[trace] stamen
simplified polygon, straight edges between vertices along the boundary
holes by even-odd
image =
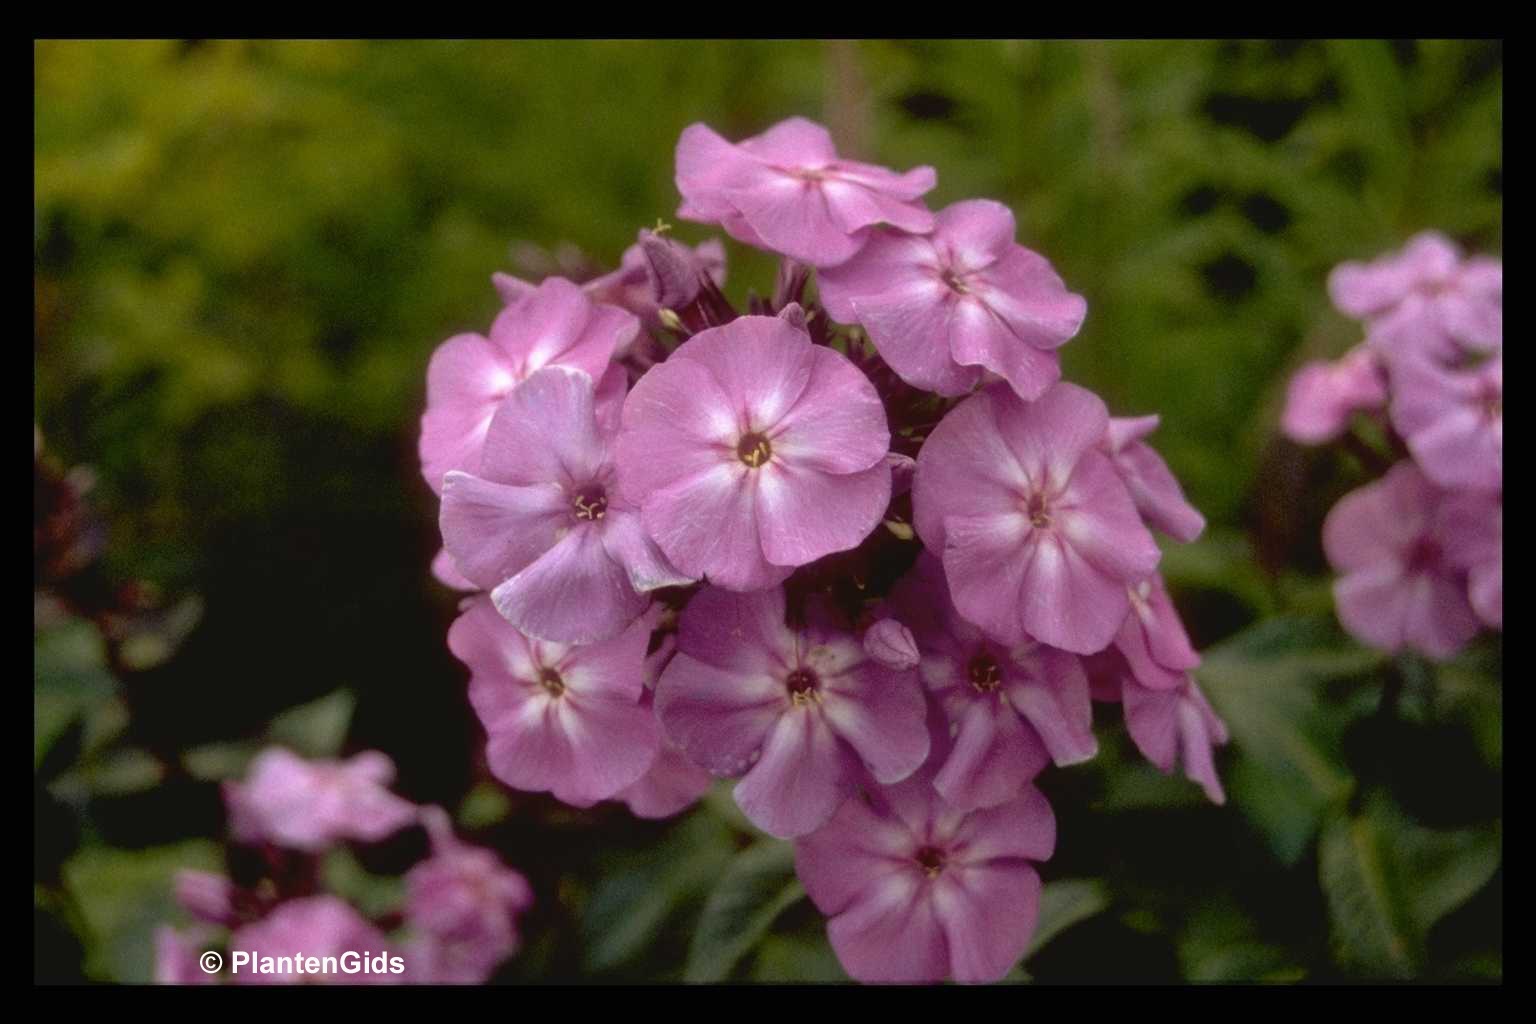
[[[1030,497],[1026,505],[1026,511],[1033,527],[1037,529],[1045,529],[1051,525],[1052,519],[1044,497],[1037,494]]]
[[[740,460],[750,468],[757,469],[768,463],[772,457],[772,447],[766,436],[755,432],[744,435],[739,442],[737,448],[737,454]]]
[[[819,702],[820,698],[819,689],[819,682],[815,673],[808,669],[801,668],[792,672],[786,679],[786,687],[794,704],[803,705],[814,702]]]
[[[539,675],[539,682],[552,697],[561,697],[566,689],[560,674],[552,668],[544,668]]]
[[[594,521],[603,519],[607,508],[607,499],[605,490],[596,484],[578,490],[572,498],[573,513],[578,520]]]
[[[943,870],[945,863],[945,857],[943,852],[937,848],[929,846],[920,849],[914,857],[929,878],[936,878]]]
[[[970,684],[978,693],[987,693],[994,692],[999,688],[1002,676],[1001,669],[994,657],[985,651],[976,655],[969,664],[968,673]]]

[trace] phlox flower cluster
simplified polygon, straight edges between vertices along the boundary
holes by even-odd
[[[516,919],[534,900],[529,883],[491,851],[459,840],[442,808],[418,806],[388,791],[395,769],[385,754],[370,750],[343,761],[309,761],[276,746],[256,756],[244,781],[224,784],[231,836],[227,875],[184,869],[175,877],[175,900],[195,923],[189,927],[161,926],[155,934],[155,981],[167,984],[415,983],[448,984],[484,982],[521,944]],[[369,916],[326,887],[323,857],[348,845],[378,843],[411,826],[425,829],[430,851],[404,874],[404,905],[381,918]],[[222,969],[207,970],[200,956],[210,951],[220,955]],[[235,964],[236,951],[250,956],[243,965]]]
[[[486,335],[457,335],[432,356],[419,453],[428,485],[441,496],[438,579],[467,592],[447,643],[470,671],[470,700],[487,734],[487,763],[501,782],[582,807],[616,799],[644,818],[676,815],[720,777],[734,778],[737,805],[766,834],[796,841],[798,870],[846,970],[863,981],[997,980],[1021,958],[1033,930],[1041,883],[1034,867],[1054,850],[1055,818],[1033,781],[1048,765],[1073,765],[1096,755],[1092,701],[1122,701],[1131,738],[1164,773],[1178,765],[1218,803],[1224,799],[1211,754],[1227,733],[1189,674],[1200,663],[1160,576],[1157,533],[1187,543],[1205,524],[1148,440],[1158,417],[1114,418],[1098,396],[1062,379],[1059,351],[1078,331],[1087,309],[1043,256],[1020,244],[1012,211],[988,199],[928,209],[933,168],[898,171],[841,157],[824,127],[795,117],[738,144],[697,123],[677,143],[678,214],[783,257],[773,290],[738,309],[723,295],[724,253],[718,243],[684,246],[662,229],[642,231],[617,272],[587,283],[495,278],[505,306]]]
[[[1338,575],[1333,588],[1339,620],[1361,643],[1389,652],[1411,650],[1440,661],[1453,656],[1484,628],[1502,630],[1502,261],[1466,254],[1442,234],[1426,232],[1372,263],[1342,263],[1328,279],[1334,306],[1363,325],[1366,339],[1336,362],[1311,362],[1291,378],[1281,429],[1295,441],[1316,445],[1345,436],[1358,447],[1368,443],[1350,431],[1356,415],[1375,420],[1399,459],[1380,478],[1344,496],[1328,514],[1323,531],[1324,552]]]

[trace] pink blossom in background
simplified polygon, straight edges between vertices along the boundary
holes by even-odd
[[[1502,262],[1484,257],[1464,259],[1458,246],[1439,232],[1427,231],[1412,238],[1403,249],[1369,263],[1347,262],[1333,269],[1327,287],[1337,309],[1371,325],[1371,342],[1391,357],[1408,353],[1445,358],[1458,348],[1489,352],[1502,344]]]
[[[1374,349],[1362,344],[1336,362],[1312,362],[1301,368],[1290,380],[1280,428],[1292,440],[1306,444],[1316,444],[1335,439],[1347,426],[1354,411],[1382,409],[1387,404],[1387,384],[1386,371]]]
[[[592,379],[584,371],[549,365],[530,376],[504,400],[490,426],[477,473],[449,472],[445,478],[440,520],[445,546],[461,574],[490,593],[493,605],[511,624],[530,636],[562,643],[589,643],[610,638],[631,625],[650,602],[650,590],[692,582],[670,565],[642,526],[638,508],[618,493],[611,451],[616,425],[600,416]]]
[[[878,230],[852,260],[817,275],[822,301],[836,321],[861,324],[886,363],[908,384],[945,395],[961,395],[974,388],[987,371],[1004,378],[1021,398],[1034,399],[1061,376],[1056,349],[1077,333],[1086,313],[1086,300],[1068,291],[1046,258],[1015,243],[1015,218],[1006,206],[986,199],[954,203],[937,215],[932,233],[925,236]]]
[[[617,795],[638,818],[657,819],[671,817],[690,807],[713,785],[714,779],[708,772],[693,763],[678,746],[663,735],[660,749],[650,767],[640,779]],[[655,687],[661,674],[676,652],[676,634],[666,634],[656,652],[647,656],[644,669],[645,692],[641,702],[648,708],[653,708]]]
[[[653,714],[641,704],[643,663],[650,630],[648,619],[640,619],[616,637],[591,645],[569,646],[528,638],[506,622],[484,596],[471,600],[449,629],[449,649],[471,669],[469,699],[488,735],[487,759],[495,776],[513,789],[548,791],[565,803],[585,807],[615,795],[644,775],[655,756],[661,739]]]
[[[684,610],[679,622],[678,650],[657,683],[656,710],[667,736],[697,764],[718,775],[745,775],[735,789],[737,805],[761,829],[780,838],[803,835],[824,824],[865,778],[891,783],[904,778],[923,764],[929,750],[925,701],[913,672],[897,672],[869,659],[855,636],[818,621],[796,630],[785,624],[785,596],[779,588],[744,595],[707,587]]]
[[[177,903],[195,917],[213,924],[228,925],[234,922],[237,916],[235,909],[236,889],[232,882],[224,876],[205,871],[183,870],[177,872],[174,879],[174,892]]]
[[[963,401],[945,416],[920,450],[913,488],[915,527],[927,549],[942,556],[952,598],[963,616],[1003,643],[1020,643],[1028,638],[1078,654],[1100,650],[1111,642],[1131,608],[1126,588],[1154,571],[1161,556],[1113,462],[1098,447],[1110,424],[1103,401],[1078,386],[1059,381],[1034,402],[1024,402],[1008,389],[997,384]]]
[[[505,865],[493,851],[461,842],[453,834],[446,814],[439,808],[429,808],[422,814],[432,843],[431,856],[412,867],[406,876],[406,917],[419,939],[408,967],[413,977],[438,983],[475,984],[484,981],[521,945],[515,918],[533,904],[533,892],[523,875]]]
[[[932,759],[934,785],[947,802],[962,811],[1011,801],[1052,759],[1062,765],[1083,762],[1097,753],[1088,683],[1075,656],[1027,640],[1011,645],[989,640],[981,630],[961,617],[948,596],[941,564],[926,552],[893,592],[888,609],[909,626],[921,652],[919,675],[942,715],[952,742]]]
[[[1478,620],[1469,601],[1466,576],[1447,556],[1446,494],[1429,481],[1415,464],[1406,460],[1397,464],[1382,478],[1344,496],[1328,514],[1323,531],[1324,549],[1338,575],[1333,588],[1340,622],[1362,643],[1391,653],[1408,647],[1436,659],[1447,659],[1463,647],[1478,630]]]
[[[1402,359],[1392,367],[1393,394],[1390,411],[1393,425],[1404,438],[1417,464],[1431,480],[1443,487],[1494,491],[1502,489],[1502,357],[1500,353],[1474,369],[1452,370],[1440,367],[1425,359]]]
[[[378,841],[415,822],[417,814],[416,806],[388,791],[395,769],[388,756],[376,751],[363,752],[346,761],[308,761],[285,749],[273,747],[256,756],[243,783],[225,783],[225,794],[233,834],[243,842],[265,841],[298,850],[317,852],[340,840]]]
[[[1204,516],[1188,502],[1180,485],[1160,455],[1142,439],[1158,427],[1161,417],[1151,415],[1135,418],[1110,418],[1102,447],[1109,456],[1147,525],[1185,543],[1195,540],[1203,531],[1205,524]]]
[[[891,469],[886,460],[890,437],[883,407],[870,381],[843,355],[813,343],[804,330],[779,317],[746,316],[695,335],[637,382],[623,405],[623,427],[616,442],[619,483],[624,498],[639,507],[646,531],[680,572],[732,590],[757,590],[777,585],[798,566],[858,545],[880,522],[891,496]]]
[[[250,952],[253,962],[265,957],[336,957],[339,961],[346,954],[399,956],[379,930],[361,917],[355,909],[334,896],[320,895],[281,903],[262,919],[237,929],[230,938],[230,949]],[[296,984],[300,983],[399,984],[407,979],[401,974],[367,972],[326,974],[294,971],[285,973],[259,973],[250,966],[242,965],[237,971],[231,970],[229,980],[237,984]]]
[[[562,278],[550,278],[503,310],[494,320],[488,336],[460,333],[436,349],[428,366],[427,400],[419,443],[423,474],[434,492],[441,493],[444,474],[452,470],[476,470],[483,441],[496,409],[515,386],[540,367],[554,363],[584,370],[594,381],[602,378],[614,353],[632,344],[641,327],[634,315],[612,306],[594,304],[576,285]]]
[[[699,276],[706,276],[718,286],[725,284],[726,258],[723,244],[717,239],[710,239],[692,248],[648,229],[641,229],[637,242],[624,250],[619,269],[582,284],[582,289],[592,301],[617,306],[634,314],[649,325],[655,325],[659,308],[676,309],[693,301],[700,287]],[[495,273],[492,280],[504,302],[514,303],[536,290],[537,285],[504,273]],[[622,346],[614,352],[615,359],[626,354],[629,346]]]
[[[1164,774],[1171,774],[1177,764],[1181,764],[1186,777],[1200,785],[1209,799],[1218,805],[1225,803],[1225,793],[1213,763],[1213,747],[1226,744],[1230,734],[1190,675],[1184,675],[1176,687],[1154,687],[1143,685],[1122,654],[1113,650],[1087,658],[1097,700],[1122,701],[1126,727],[1140,752]]]
[[[218,983],[219,975],[205,972],[200,966],[199,955],[208,948],[205,937],[183,932],[166,924],[155,928],[153,939],[154,950],[153,983],[164,985],[212,985]]]
[[[676,184],[684,199],[677,216],[685,219],[719,224],[735,239],[821,268],[841,263],[856,253],[875,224],[887,223],[906,231],[927,232],[934,227],[934,218],[919,199],[937,183],[934,169],[925,166],[900,174],[878,166],[839,158],[827,129],[798,116],[781,122],[761,134],[734,145],[700,122],[685,128],[676,149]]]
[[[1038,917],[1041,883],[1032,863],[1049,859],[1055,847],[1055,819],[1043,795],[1028,786],[1006,804],[964,813],[943,802],[927,770],[908,780],[847,801],[827,825],[796,842],[796,871],[817,908],[828,917],[828,937],[841,964],[854,979],[865,982],[930,983],[948,979],[964,982],[992,982],[1004,977],[1026,952]]]
[[[1200,664],[1199,655],[1194,651],[1181,620],[1166,591],[1161,575],[1155,573],[1128,588],[1131,609],[1114,641],[1114,646],[1125,659],[1131,672],[1141,686],[1156,690],[1168,690],[1182,686],[1189,672]]]
[[[1468,596],[1474,610],[1485,625],[1502,630],[1502,493],[1474,492],[1461,493],[1447,497],[1441,511],[1441,520],[1448,563],[1468,573]]]

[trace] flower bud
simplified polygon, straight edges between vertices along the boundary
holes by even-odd
[[[864,650],[870,658],[889,668],[900,671],[913,668],[920,662],[920,654],[911,632],[896,619],[886,618],[878,621],[869,627],[863,639]]]

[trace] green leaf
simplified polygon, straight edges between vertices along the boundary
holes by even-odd
[[[334,758],[341,750],[355,704],[355,697],[349,690],[341,689],[317,700],[291,709],[273,719],[267,732],[272,742],[292,748],[296,752],[311,758]]]
[[[1103,881],[1096,880],[1064,880],[1048,883],[1042,888],[1037,926],[1024,960],[1030,958],[1056,937],[1073,926],[1105,910],[1111,901]]]
[[[90,931],[86,972],[96,980],[144,984],[152,978],[153,932],[160,924],[173,924],[184,917],[173,898],[173,877],[179,869],[221,870],[222,860],[218,845],[205,839],[173,845],[132,851],[100,846],[86,847],[63,866],[64,884]]]
[[[74,620],[36,633],[34,643],[34,771],[40,767],[47,752],[77,718],[111,699],[117,688],[117,682],[107,669],[104,642],[96,627],[86,620]]]
[[[1330,620],[1281,618],[1263,621],[1207,651],[1197,675],[1210,700],[1229,727],[1241,767],[1233,769],[1233,797],[1266,834],[1276,855],[1285,863],[1295,863],[1304,852],[1326,809],[1346,798],[1354,783],[1338,754],[1344,721],[1342,713],[1319,703],[1317,685],[1326,680],[1362,674],[1381,664],[1385,656],[1353,644]]]
[[[813,933],[767,934],[757,946],[749,973],[751,980],[768,982],[823,983],[849,982],[850,978],[843,969],[830,945],[823,925]]]
[[[780,840],[766,840],[749,847],[735,858],[708,897],[692,938],[683,980],[691,982],[715,982],[727,979],[737,963],[767,932],[779,914],[806,895],[803,887],[794,874],[794,845]]]
[[[326,888],[338,895],[357,908],[366,916],[375,917],[400,909],[404,902],[405,884],[403,876],[382,876],[369,873],[349,850],[343,847],[327,853],[321,865],[322,877]]]
[[[694,811],[677,824],[664,840],[644,850],[607,861],[582,915],[580,926],[587,970],[598,972],[610,970],[634,958],[653,941],[671,917],[690,904],[695,905],[729,862],[734,850],[731,829],[714,815]]]
[[[1428,930],[1436,921],[1471,898],[1495,874],[1502,857],[1501,830],[1434,831],[1415,824],[1384,796],[1375,796],[1358,815],[1338,814],[1324,828],[1319,848],[1319,873],[1328,902],[1335,946],[1341,961],[1373,977],[1408,978],[1415,975],[1423,961]]]

